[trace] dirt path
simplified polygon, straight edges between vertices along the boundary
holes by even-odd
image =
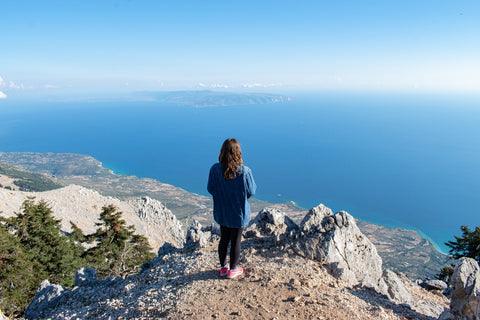
[[[230,280],[219,277],[217,264],[216,249],[212,247],[205,251],[201,258],[204,262],[204,267],[197,274],[195,281],[178,292],[176,308],[168,314],[168,319],[311,319],[356,319],[360,320],[377,319],[431,319],[403,306],[394,303],[370,290],[362,289],[352,290],[328,274],[318,262],[303,259],[283,251],[275,253],[266,250],[257,252],[254,248],[244,249],[242,265],[246,268],[245,274],[237,279]],[[411,293],[434,299],[436,303],[446,304],[447,300],[430,294],[422,289]]]

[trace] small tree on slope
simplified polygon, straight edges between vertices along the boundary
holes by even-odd
[[[449,247],[449,253],[453,259],[459,259],[463,257],[469,257],[474,259],[478,262],[480,262],[480,227],[476,227],[474,231],[470,230],[467,226],[461,226],[462,236],[454,236],[455,240],[446,242],[445,245]],[[441,271],[437,276],[439,279],[446,280],[450,278],[454,270],[453,265],[444,267]]]
[[[89,241],[93,241],[97,244],[86,251],[85,256],[90,265],[96,268],[97,272],[101,277],[112,276],[120,276],[125,277],[135,272],[139,265],[152,259],[154,255],[146,237],[136,234],[134,226],[126,226],[125,220],[121,219],[122,212],[117,210],[115,206],[111,205],[103,207],[99,218],[100,222],[95,224],[99,227],[94,234],[85,236]]]

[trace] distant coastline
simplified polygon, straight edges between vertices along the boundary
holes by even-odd
[[[225,92],[206,90],[198,90],[194,91],[143,91],[135,93],[135,97],[149,101],[155,101],[163,103],[175,104],[179,104],[194,107],[212,107],[263,104],[274,103],[280,103],[293,100],[292,98],[282,95],[263,93],[243,93]]]
[[[193,218],[205,225],[213,223],[211,198],[189,192],[183,189],[149,178],[138,178],[132,175],[116,174],[99,161],[87,155],[72,154],[39,153],[17,152],[6,153],[0,152],[0,161],[22,167],[30,171],[50,175],[55,174],[54,180],[62,185],[74,184],[95,190],[106,196],[114,196],[121,199],[131,199],[147,196],[161,201],[184,223],[188,224]],[[417,231],[400,228],[391,228],[373,223],[357,220],[358,225],[364,234],[374,243],[386,266],[414,276],[433,276],[447,263],[447,257],[435,248],[434,244],[429,240],[421,236]],[[272,203],[253,198],[251,202],[253,215],[266,207],[273,207],[282,211],[296,222],[300,223],[307,211],[291,201],[286,203]]]

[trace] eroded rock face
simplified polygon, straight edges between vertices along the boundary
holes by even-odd
[[[219,240],[220,233],[220,229],[217,225],[212,225],[204,227],[196,220],[194,219],[188,229],[184,246],[184,250],[190,251],[207,246],[209,242],[211,242],[215,240]]]
[[[202,231],[202,227],[200,223],[196,220],[193,220],[187,231],[186,237],[185,246],[184,248],[188,250],[193,250],[197,248],[205,247],[209,240],[206,234]]]
[[[288,238],[286,237],[295,238],[298,231],[298,227],[290,218],[285,215],[285,213],[275,208],[266,208],[261,211],[258,214],[249,224],[244,232],[245,238],[268,238],[272,240],[279,241]]]
[[[475,320],[479,319],[478,315],[480,311],[480,268],[478,264],[474,259],[468,258],[461,258],[457,263],[451,280],[452,294],[450,306],[450,310],[443,313],[439,318],[444,320],[449,319],[462,319]]]
[[[324,218],[334,215],[331,209],[322,204],[319,205],[309,210],[309,211],[305,216],[300,225],[301,231],[305,234],[309,234],[319,232],[325,232],[323,225]]]
[[[361,232],[357,226],[353,217],[343,210],[333,215],[331,210],[322,205],[318,207],[311,209],[302,222],[300,228],[303,232],[303,237],[293,244],[292,247],[297,254],[309,258],[314,259],[326,264],[330,273],[336,277],[341,279],[351,285],[361,285],[376,288],[382,275],[382,261],[373,244]]]
[[[129,203],[140,219],[146,222],[145,226],[147,233],[160,238],[165,242],[169,243],[180,249],[183,245],[185,235],[180,223],[175,216],[164,204],[157,200],[147,197],[143,197],[141,198],[129,201]],[[152,239],[152,236],[148,237]]]
[[[44,310],[50,308],[54,308],[57,302],[58,298],[62,295],[65,290],[63,286],[52,284],[47,280],[44,280],[40,285],[34,298],[25,310],[25,314],[27,319],[35,319],[42,318]]]
[[[392,300],[402,303],[412,304],[413,300],[412,296],[399,276],[393,271],[388,269],[384,269],[382,277],[380,281],[379,291],[383,292],[385,294]],[[385,285],[383,288],[383,284]]]

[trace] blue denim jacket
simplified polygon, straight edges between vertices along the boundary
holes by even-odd
[[[212,166],[210,170],[207,188],[208,192],[213,196],[214,207],[213,212],[215,221],[220,225],[232,228],[244,228],[250,219],[250,205],[247,199],[254,195],[256,191],[256,187],[251,170],[245,166],[239,166],[239,171],[234,179],[226,180],[222,174],[222,163],[217,163]]]

